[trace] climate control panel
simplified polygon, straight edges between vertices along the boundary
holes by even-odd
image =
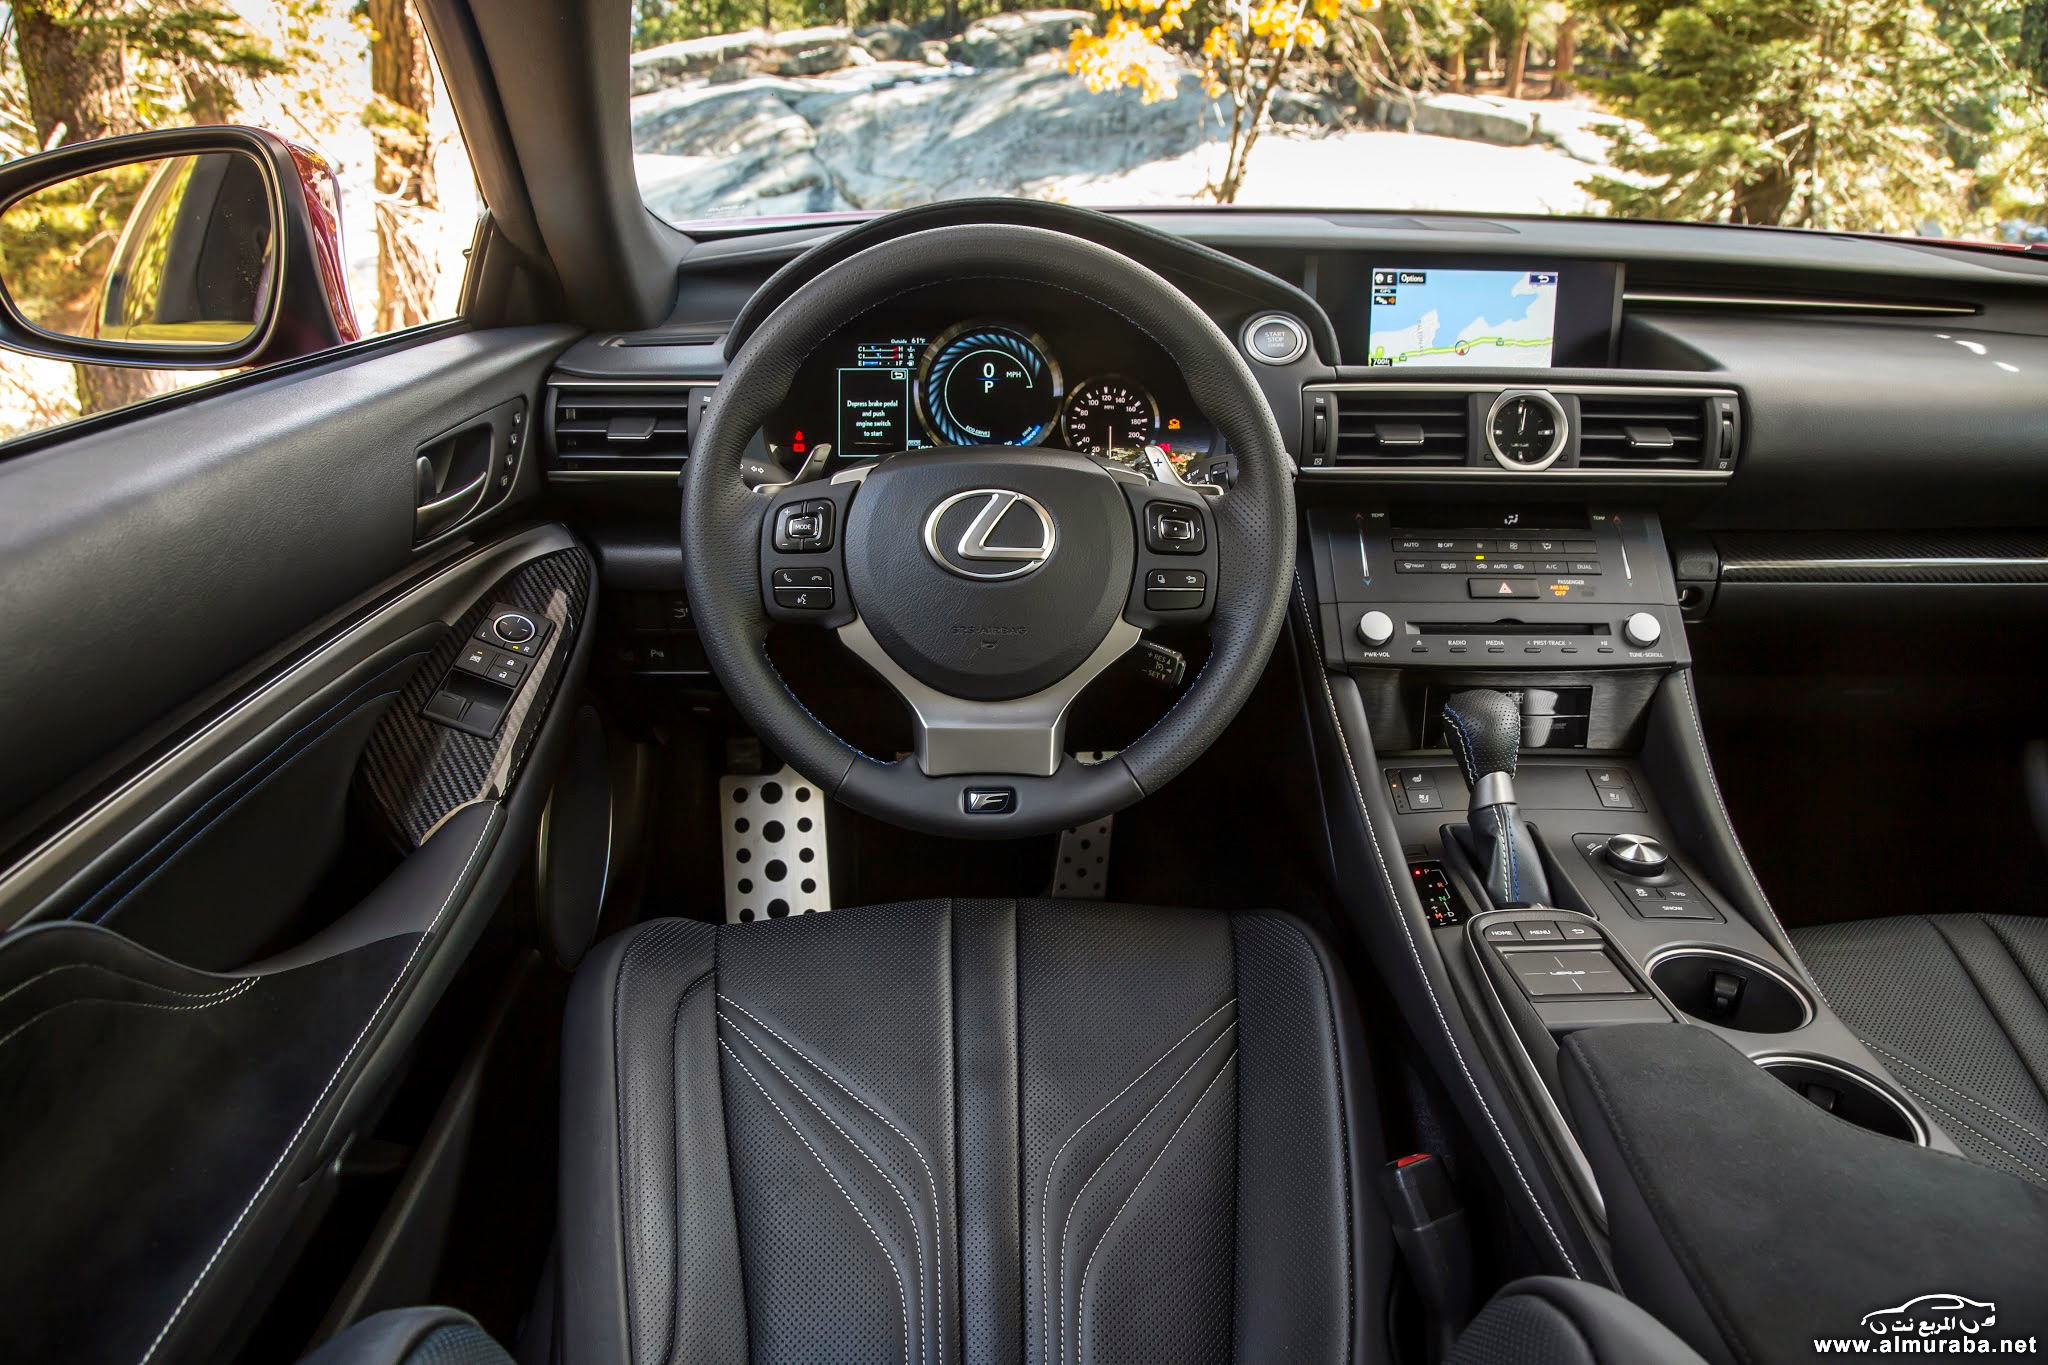
[[[1310,526],[1326,656],[1330,665],[1487,669],[1669,667],[1686,662],[1676,586],[1655,514],[1627,509],[1552,503],[1518,506],[1417,503],[1312,508]]]

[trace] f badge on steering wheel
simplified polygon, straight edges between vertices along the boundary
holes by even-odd
[[[1037,570],[1051,558],[1057,542],[1055,525],[1046,508],[1033,497],[1008,489],[980,488],[953,494],[935,507],[924,522],[923,539],[928,554],[944,569],[961,577],[980,580],[1000,580],[1017,578]],[[949,513],[963,505],[976,509],[951,551],[942,547],[941,528]]]

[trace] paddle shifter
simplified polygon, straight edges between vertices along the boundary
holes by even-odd
[[[1517,698],[1494,690],[1476,689],[1451,694],[1443,708],[1444,730],[1471,792],[1467,826],[1470,854],[1482,875],[1487,893],[1495,908],[1548,903],[1550,893],[1535,842],[1520,820],[1513,783],[1521,737],[1521,710]]]

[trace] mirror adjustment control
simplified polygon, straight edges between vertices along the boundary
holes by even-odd
[[[508,612],[493,618],[491,629],[497,640],[507,645],[522,644],[534,640],[538,632],[534,622],[526,615],[516,612]]]
[[[510,654],[530,659],[538,655],[552,633],[553,624],[538,613],[498,602],[488,609],[473,638],[494,651],[493,664],[497,653]],[[468,670],[488,677],[488,672],[470,666]],[[466,650],[458,665],[469,655]]]

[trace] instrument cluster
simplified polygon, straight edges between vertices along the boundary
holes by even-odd
[[[934,316],[927,309],[869,313],[822,341],[797,376],[788,398],[763,433],[778,452],[802,457],[820,443],[831,442],[835,465],[921,449],[977,446],[1058,447],[1125,464],[1139,464],[1144,445],[1159,445],[1183,470],[1219,446],[1213,426],[1196,410],[1179,372],[1151,339],[1115,315],[1079,302],[1060,314],[1011,306],[1013,300],[986,300],[986,308]]]

